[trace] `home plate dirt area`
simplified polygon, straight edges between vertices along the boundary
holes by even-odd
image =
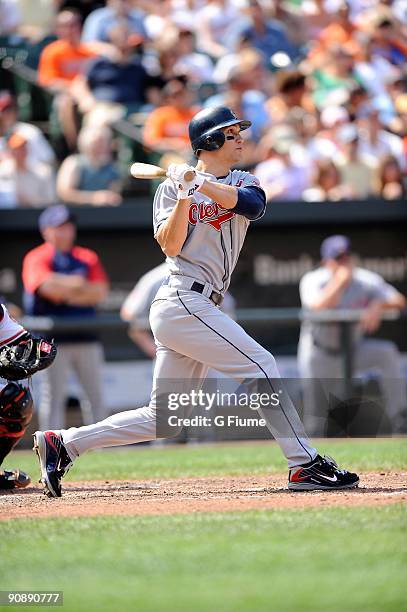
[[[338,506],[363,506],[382,505],[407,501],[407,472],[369,472],[361,474],[359,487],[353,490],[332,492],[291,492],[286,489],[287,474],[267,476],[231,476],[196,478],[134,481],[84,481],[63,483],[63,498],[49,499],[43,494],[41,485],[35,484],[24,490],[0,493],[0,520],[23,518],[73,517],[107,515],[151,515],[202,512],[209,512],[304,508]]]

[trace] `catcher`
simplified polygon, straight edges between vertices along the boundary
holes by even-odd
[[[38,371],[51,365],[56,355],[56,345],[39,338],[35,338],[9,315],[6,305],[0,304],[0,378],[5,379],[9,382],[0,385],[0,467],[5,458],[23,436],[32,417],[33,409],[33,402],[31,393],[28,387],[17,381],[31,376]],[[25,488],[30,484],[31,480],[27,474],[17,469],[9,470],[0,470],[0,490],[19,488]]]

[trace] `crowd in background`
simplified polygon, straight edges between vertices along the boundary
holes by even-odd
[[[373,197],[396,201],[405,198],[407,187],[407,8],[406,0],[181,0],[37,0],[0,0],[0,47],[23,48],[20,60],[35,73],[36,83],[53,95],[47,126],[19,120],[19,95],[0,86],[0,208],[44,207],[58,200],[74,205],[117,206],[123,201],[123,185],[127,178],[118,164],[117,123],[140,126],[140,139],[154,164],[180,159],[192,161],[186,125],[197,110],[205,106],[226,105],[253,124],[247,132],[243,167],[256,173],[270,200],[341,201]]]

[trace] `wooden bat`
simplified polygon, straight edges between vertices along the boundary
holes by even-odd
[[[130,168],[130,173],[134,178],[145,179],[154,179],[166,177],[166,170],[158,166],[151,164],[137,162],[132,164]],[[195,170],[187,170],[184,175],[184,180],[189,181],[193,180],[195,176]]]

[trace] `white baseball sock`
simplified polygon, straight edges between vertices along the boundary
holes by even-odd
[[[0,321],[0,347],[5,344],[17,339],[25,333],[26,331],[21,325],[10,316],[5,306],[1,303],[0,307],[3,313],[3,317]]]

